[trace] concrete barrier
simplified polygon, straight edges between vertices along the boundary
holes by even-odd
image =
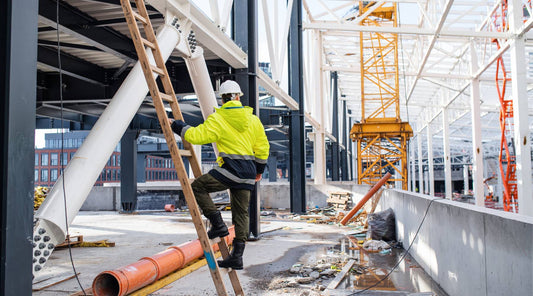
[[[432,203],[424,223],[411,249],[410,253],[427,273],[450,295],[481,295],[485,296],[510,295],[531,295],[533,288],[533,218],[524,216],[442,199],[438,199]],[[407,248],[412,241],[429,204],[432,199],[425,195],[398,190],[385,190],[377,209],[382,210],[390,207],[395,211],[398,240]]]

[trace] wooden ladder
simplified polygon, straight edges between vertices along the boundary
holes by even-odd
[[[217,243],[224,259],[230,256],[226,240],[217,238],[213,240],[209,239],[197,205],[182,157],[188,157],[195,178],[201,177],[202,172],[198,160],[191,144],[183,140],[184,150],[179,150],[165,110],[165,102],[170,105],[174,119],[184,120],[159,47],[146,7],[143,0],[134,0],[138,12],[133,10],[130,0],[120,0],[142,69],[152,97],[153,103],[169,149],[188,207],[206,258],[211,275],[217,291],[218,295],[228,295],[217,264],[212,247],[212,243]],[[229,268],[228,272],[235,295],[245,295],[235,270]],[[147,49],[151,50],[156,64],[151,63],[147,54]],[[165,91],[160,91],[156,81],[158,74]],[[143,23],[145,37],[142,36],[137,22]]]

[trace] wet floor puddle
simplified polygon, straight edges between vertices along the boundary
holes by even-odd
[[[361,246],[365,236],[358,236],[348,235],[340,241],[339,245],[326,251],[331,254],[336,253],[344,257],[345,263],[349,259],[354,259],[355,263],[337,289],[345,289],[357,291],[366,289],[376,291],[400,291],[412,293],[423,292],[433,292],[433,295],[447,295],[416,262],[409,254],[399,263],[403,256],[405,251],[401,246],[379,251],[367,251]]]

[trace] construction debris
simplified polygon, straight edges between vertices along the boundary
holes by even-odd
[[[336,211],[342,210],[344,211],[349,209],[351,207],[352,203],[352,193],[348,192],[332,192],[334,193],[330,193],[330,195],[328,199],[327,200],[328,206],[332,206]]]
[[[43,186],[39,186],[35,188],[34,193],[34,210],[37,210],[44,201],[49,191],[49,188]]]
[[[373,252],[372,251],[376,252],[391,248],[391,246],[384,241],[378,240],[368,240],[363,243],[363,248],[367,251]]]

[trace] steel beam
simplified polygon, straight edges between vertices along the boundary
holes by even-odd
[[[306,156],[305,141],[306,137],[305,126],[305,115],[303,85],[303,43],[301,26],[302,24],[302,0],[294,0],[291,12],[289,31],[288,62],[289,92],[290,96],[298,102],[299,106],[298,110],[291,111],[290,122],[290,139],[289,143],[290,149],[290,196],[291,212],[296,213],[306,213],[306,193],[305,195],[306,175],[305,169],[306,161]]]
[[[120,158],[121,182],[121,211],[130,213],[135,211],[137,207],[137,145],[136,141],[138,136],[138,132],[134,130],[127,130],[122,137],[120,142],[121,152]]]
[[[331,72],[332,88],[332,133],[335,138],[339,140],[339,125],[338,118],[339,114],[338,109],[338,76],[336,72]],[[331,152],[331,175],[332,181],[339,181],[339,144],[337,140],[331,143],[332,147]]]
[[[60,31],[70,35],[115,56],[131,63],[136,62],[136,57],[135,50],[130,39],[118,32],[112,29],[103,27],[86,29],[84,26],[97,21],[97,20],[65,2],[60,1],[59,6],[60,23],[59,28]],[[57,0],[41,0],[39,3],[39,22],[44,23],[54,28],[56,27],[56,10]],[[75,25],[60,25],[62,24],[77,24]]]
[[[258,91],[256,74],[258,70],[257,63],[257,3],[253,0],[236,0],[234,4],[233,17],[234,30],[233,35],[236,43],[248,56],[246,68],[236,70],[236,80],[240,85],[244,95],[241,99],[244,105],[247,105],[253,108],[255,114],[259,117]],[[250,198],[249,215],[249,222],[250,238],[258,238],[260,235],[260,200],[258,182],[252,193]]]
[[[37,1],[25,0],[7,0],[0,2],[0,74],[1,107],[3,111],[1,128],[2,142],[0,149],[2,156],[0,160],[2,187],[0,202],[1,231],[0,250],[0,295],[12,296],[19,295],[32,295],[32,250],[34,157],[35,103],[36,97],[37,23]]]

